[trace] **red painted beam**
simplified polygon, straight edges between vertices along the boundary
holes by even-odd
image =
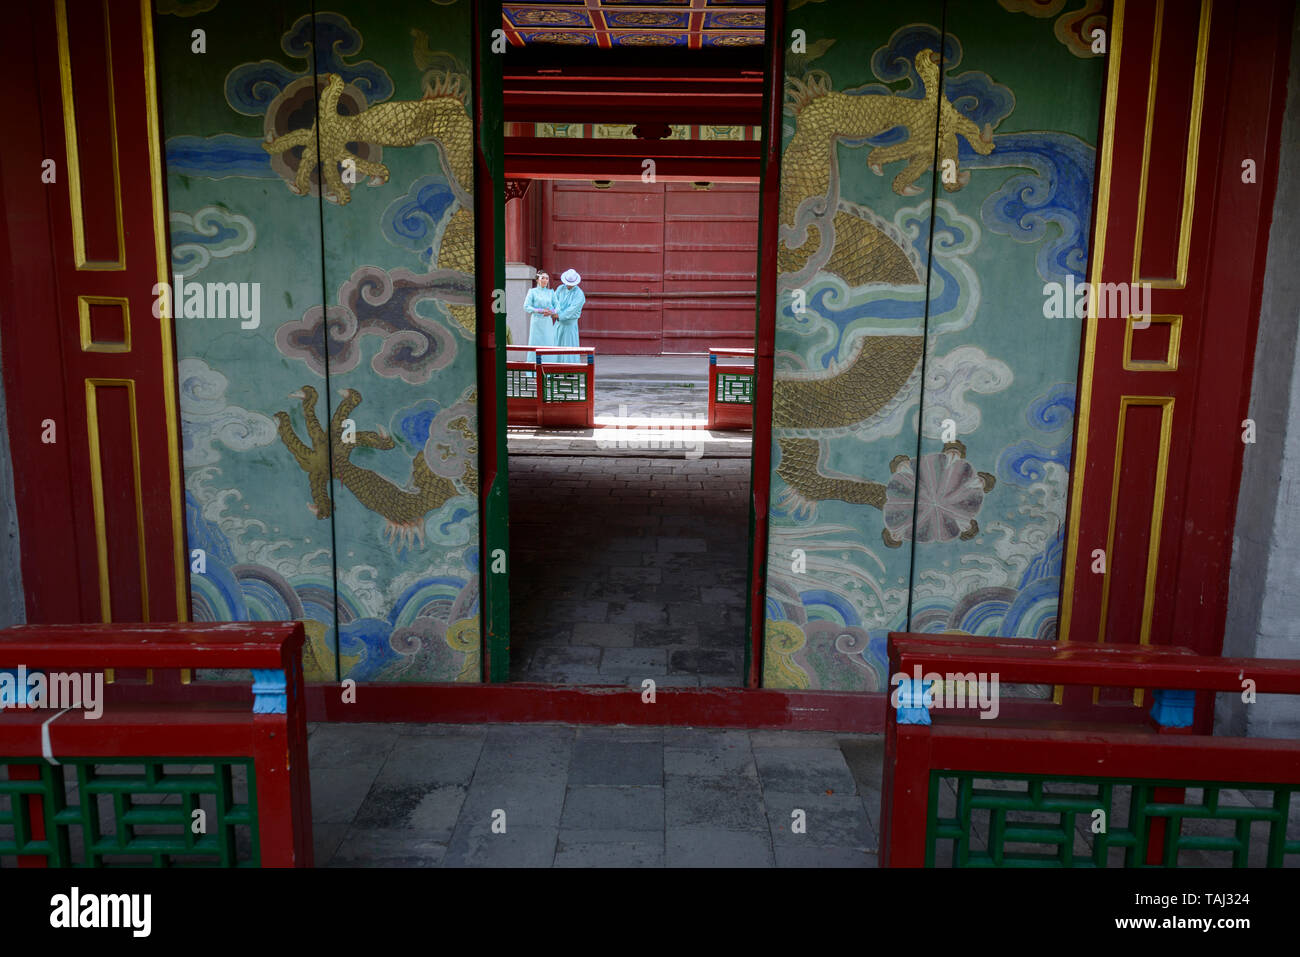
[[[574,73],[508,74],[504,78],[503,109],[505,122],[629,123],[651,121],[684,124],[760,125],[763,121],[763,77],[759,73],[666,71],[664,76],[647,76],[644,71],[633,74],[605,70]]]
[[[642,159],[655,157],[656,165],[655,172],[656,180],[662,182],[692,182],[696,181],[750,183],[759,181],[756,165],[749,159],[723,159],[658,157],[652,147],[635,158],[627,157],[506,155],[506,176],[531,179],[640,181],[643,173]]]
[[[156,703],[117,703],[108,705],[100,719],[87,719],[84,711],[72,710],[50,722],[56,713],[45,709],[6,709],[0,716],[0,739],[7,757],[42,757],[42,728],[46,723],[51,752],[56,756],[99,757],[142,755],[157,757],[201,756],[210,757],[251,757],[257,735],[253,718],[264,717],[285,726],[285,715],[254,716],[249,707],[235,704],[206,704],[193,707],[179,707]]]
[[[235,622],[231,623],[78,624],[66,625],[22,625],[0,631],[0,668],[26,667],[55,670],[98,668],[246,668],[290,670],[304,640],[303,623]]]
[[[1270,783],[1300,783],[1300,742],[1279,739],[1200,736],[1170,736],[1123,732],[1050,731],[992,728],[975,721],[965,725],[901,726],[898,732],[928,733],[929,765],[931,769],[1019,773],[1065,776],[1104,776],[1125,778]]]
[[[1253,679],[1257,693],[1300,694],[1300,661],[1284,659],[1240,659],[1199,656],[1189,649],[1179,647],[1108,644],[1085,642],[1043,642],[1035,639],[961,638],[893,633],[889,636],[891,673],[913,674],[913,670],[997,674],[1000,682],[1015,682],[1138,688],[1183,689],[1201,691],[1241,691],[1243,678]]]
[[[646,157],[661,160],[718,160],[745,161],[753,165],[752,173],[756,178],[761,157],[761,142],[755,141],[601,139],[511,136],[505,139],[506,156],[513,158],[531,156],[550,157],[560,153],[564,157],[592,157],[602,159],[630,159],[639,162]]]
[[[646,172],[645,159],[653,160],[655,179],[661,181],[757,182],[762,145],[757,141],[653,140],[578,139],[539,137],[506,137],[506,176],[513,178],[585,179],[641,181]]]
[[[507,86],[535,84],[539,85],[573,83],[632,83],[689,82],[693,84],[751,84],[761,91],[764,77],[763,70],[734,66],[717,68],[698,65],[679,67],[658,65],[653,68],[605,63],[598,65],[552,65],[526,70],[513,66],[509,58],[502,73]],[[624,57],[633,52],[625,49],[619,52]]]
[[[885,729],[888,695],[877,693],[814,692],[743,688],[658,689],[655,704],[640,703],[640,688],[527,684],[411,683],[358,684],[355,703],[344,704],[339,684],[308,684],[304,690],[308,721],[443,723],[510,723],[555,722],[590,725],[611,724],[832,731],[850,733],[878,733]],[[1090,721],[1100,725],[1145,727],[1148,722],[1143,709],[1106,705],[1070,708],[1039,699],[1014,699],[1001,702],[999,726],[1025,720],[1043,726]],[[191,705],[238,704],[246,712],[252,703],[251,685],[244,683],[198,681],[183,687],[183,700]],[[115,709],[121,704],[168,704],[177,701],[177,690],[166,686],[118,683],[104,687],[107,709]],[[954,711],[935,718],[941,721],[961,713]]]
[[[390,684],[358,687],[355,703],[344,703],[340,689],[333,685],[312,685],[307,688],[308,720],[343,721],[422,721],[443,723],[518,722],[553,722],[579,724],[619,724],[649,726],[684,726],[858,732],[878,732],[882,725],[884,696],[843,693],[818,693],[715,688],[657,688],[654,704],[643,702],[641,689],[623,686],[583,687],[514,683],[502,685],[456,684]]]

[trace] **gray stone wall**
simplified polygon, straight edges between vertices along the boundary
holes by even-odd
[[[1300,659],[1300,372],[1297,368],[1297,331],[1300,326],[1300,222],[1295,215],[1300,209],[1300,20],[1298,16],[1293,31],[1286,113],[1283,122],[1277,190],[1270,233],[1249,413],[1256,423],[1256,444],[1246,446],[1235,530],[1224,656]],[[1254,704],[1243,704],[1240,694],[1222,694],[1215,709],[1217,733],[1300,738],[1300,696],[1260,696]]]

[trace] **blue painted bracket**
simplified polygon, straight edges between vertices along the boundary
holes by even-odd
[[[8,676],[8,680],[0,679],[0,710],[9,707],[17,708],[36,707],[37,703],[33,699],[33,690],[30,685],[30,678],[36,674],[45,674],[40,671],[33,671],[29,672],[25,666],[21,666],[17,669],[0,669],[0,675]]]
[[[1155,690],[1153,694],[1154,702],[1150,712],[1153,719],[1162,727],[1190,727],[1193,723],[1195,699],[1195,690]]]
[[[912,678],[902,677],[897,689],[897,708],[896,723],[908,725],[932,725],[929,710],[933,681],[917,681]]]
[[[253,669],[254,714],[287,714],[287,684],[285,671],[277,669],[263,670]]]

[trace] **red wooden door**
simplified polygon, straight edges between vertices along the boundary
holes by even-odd
[[[704,190],[687,183],[666,183],[664,234],[663,329],[663,353],[705,353],[710,348],[752,348],[754,344],[757,249],[758,243],[758,184],[714,183]]]
[[[1236,4],[1115,0],[1105,128],[1099,163],[1097,213],[1090,279],[1095,283],[1150,284],[1149,327],[1133,309],[1087,320],[1080,384],[1060,635],[1071,640],[1184,645],[1213,656],[1222,648],[1238,484],[1243,452],[1241,423],[1247,414],[1263,266],[1271,211],[1280,113],[1284,102],[1289,14],[1286,3],[1269,1],[1239,9]],[[1251,159],[1258,173],[1245,182],[1243,162]]]
[[[95,621],[168,621],[189,617],[179,460],[176,371],[170,319],[154,317],[154,285],[167,279],[167,251],[153,64],[152,17],[147,0],[62,0],[9,6],[1,50],[11,84],[10,123],[0,167],[0,329],[28,620],[40,623]]]
[[[564,268],[578,269],[587,300],[579,326],[582,344],[597,347],[598,354],[649,355],[707,352],[709,347],[752,347],[754,340],[757,248],[758,190],[755,184],[711,184],[708,189],[696,189],[692,184],[615,182],[602,189],[587,181],[542,181],[542,266],[551,272],[553,285]]]
[[[578,326],[582,346],[594,346],[600,354],[657,354],[662,335],[663,243],[663,185],[616,182],[601,190],[588,181],[540,181],[543,190],[543,268],[550,271],[553,287],[559,287],[561,272],[572,267],[581,274],[586,303]]]

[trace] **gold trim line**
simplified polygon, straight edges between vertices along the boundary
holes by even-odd
[[[170,301],[160,317],[164,409],[167,433],[168,465],[170,476],[177,621],[188,621],[190,616],[183,503],[177,406],[177,371]],[[168,268],[169,255],[162,187],[162,165],[157,102],[156,66],[152,28],[151,0],[141,0],[141,11],[148,145],[157,276],[159,283],[169,283]]]

